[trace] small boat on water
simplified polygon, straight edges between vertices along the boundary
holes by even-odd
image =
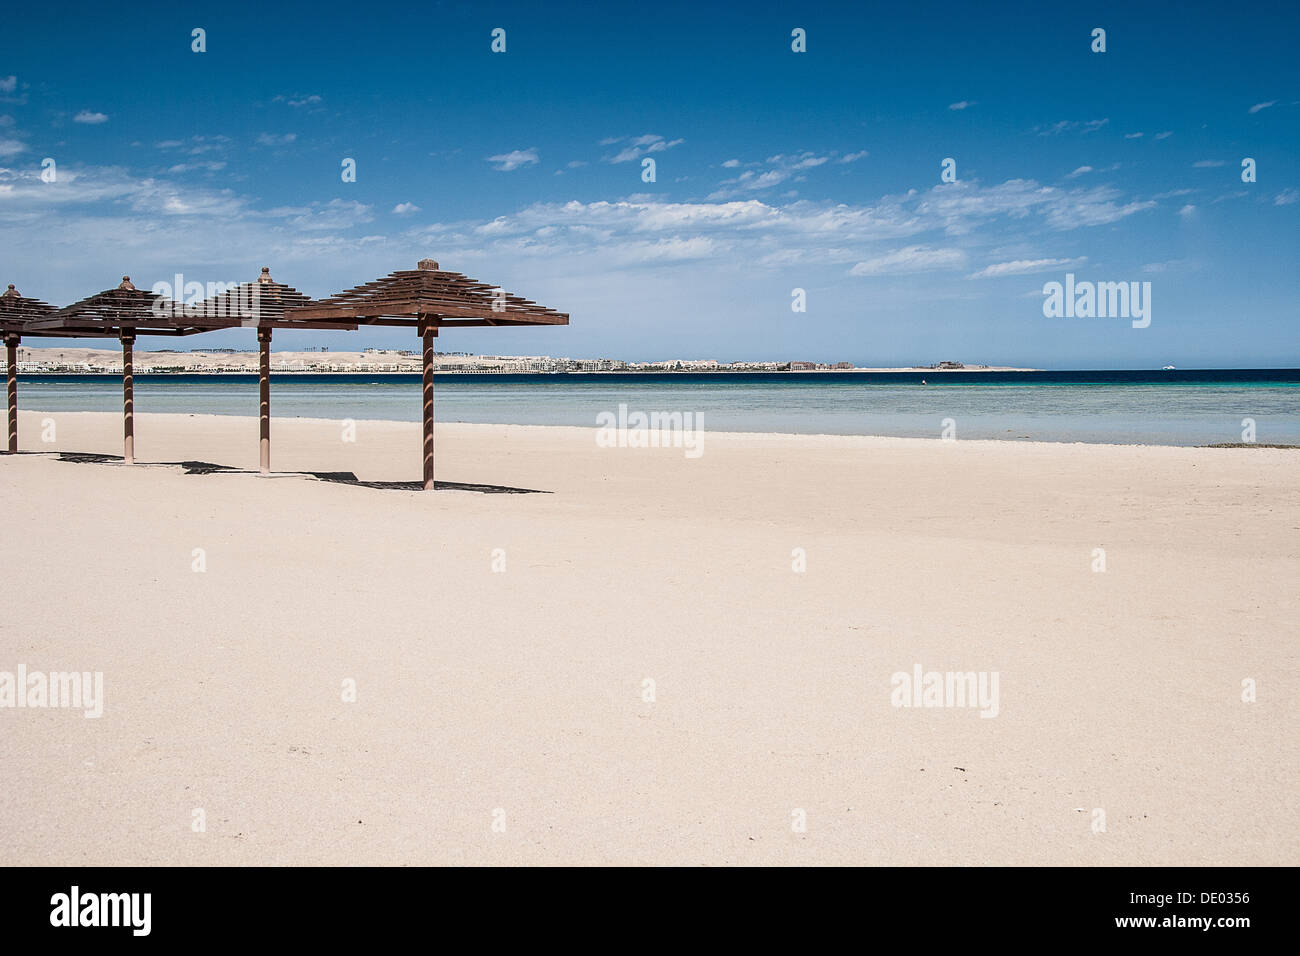
[[[1162,367],[1162,370],[1175,370],[1175,366],[1169,365]]]

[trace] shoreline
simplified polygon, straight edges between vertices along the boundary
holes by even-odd
[[[438,379],[498,380],[539,382],[596,379],[632,384],[640,382],[660,384],[676,381],[700,382],[731,380],[785,384],[806,379],[828,379],[851,383],[874,384],[871,380],[899,379],[898,384],[940,384],[945,380],[988,378],[992,384],[1021,384],[1044,385],[1081,384],[1111,385],[1224,383],[1300,385],[1300,367],[1261,368],[1093,369],[968,368],[939,370],[927,368],[871,368],[804,370],[774,369],[587,370],[577,369],[533,371],[504,368],[457,369],[434,365],[434,374]],[[362,366],[342,368],[280,368],[273,364],[270,370],[271,379],[290,380],[296,377],[342,378],[358,377],[418,379],[423,371],[413,366],[398,369]],[[258,373],[253,364],[231,369],[200,367],[153,369],[136,361],[135,378],[193,380],[218,378],[257,379]],[[90,369],[18,369],[18,380],[121,379],[121,366]]]
[[[552,376],[683,376],[690,375],[719,377],[785,375],[812,376],[862,373],[879,374],[947,374],[1030,373],[1049,371],[1043,369],[1000,367],[938,370],[927,368],[873,368],[794,370],[701,370],[697,369],[640,371],[634,370],[602,370],[522,371],[509,369],[451,370],[435,366],[435,373],[444,376],[517,376],[543,379]],[[342,370],[317,368],[290,369],[273,367],[270,372],[274,375],[347,375],[352,374],[417,376],[423,374],[419,368]],[[136,376],[206,375],[213,376],[258,376],[255,367],[245,370],[221,370],[196,367],[176,370],[136,372]],[[108,370],[74,371],[39,371],[23,370],[18,377],[47,375],[101,377],[117,377],[122,373]]]
[[[1190,445],[1132,442],[1096,442],[1061,440],[965,438],[948,440],[932,437],[800,432],[703,430],[707,438],[728,441],[786,441],[846,447],[854,444],[910,446],[952,445],[1027,446],[1131,449],[1210,450],[1262,449],[1287,451],[1300,450],[1300,445],[1264,443],[1213,443]],[[27,436],[40,430],[40,420],[60,415],[108,419],[121,425],[121,413],[104,411],[50,411],[20,408],[21,453],[59,452],[31,446]],[[435,420],[435,430],[474,429],[518,429],[590,435],[594,444],[600,426],[454,421]],[[279,415],[272,418],[272,429],[284,424],[300,423],[305,425],[338,427],[347,421],[385,429],[411,429],[420,427],[419,421],[409,420]],[[137,423],[155,419],[165,423],[198,420],[249,422],[247,427],[255,428],[259,419],[254,415],[201,412],[137,412],[133,416]],[[645,448],[650,452],[669,449]]]

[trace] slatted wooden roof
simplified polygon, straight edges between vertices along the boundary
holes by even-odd
[[[205,323],[208,317],[232,317],[245,326],[280,328],[331,329],[356,330],[356,323],[334,322],[293,317],[288,311],[311,305],[313,300],[293,287],[276,281],[270,275],[269,267],[262,267],[261,274],[255,282],[244,283],[219,295],[203,300],[200,317],[189,319],[199,325]]]
[[[435,327],[474,326],[568,325],[570,316],[458,273],[442,270],[434,259],[423,259],[415,270],[399,271],[302,307],[289,310],[285,317],[295,319],[352,320],[365,325],[416,326],[423,320]]]
[[[14,285],[9,283],[8,289],[0,296],[0,323],[5,331],[21,331],[23,324],[30,319],[45,317],[55,312],[55,307],[41,300],[27,297],[18,293]]]
[[[108,334],[89,328],[70,328],[52,332],[31,327],[32,321],[51,318],[57,311],[56,307],[41,300],[24,296],[18,292],[13,284],[9,284],[7,290],[0,294],[0,331],[11,334],[43,336],[78,337]]]
[[[129,276],[123,276],[122,282],[116,287],[93,295],[58,310],[51,316],[29,320],[26,330],[38,334],[76,334],[69,330],[80,328],[110,334],[188,335],[214,328],[238,326],[236,321],[215,322],[199,326],[183,315],[183,307],[175,306],[172,301],[158,294],[137,289],[131,282]]]

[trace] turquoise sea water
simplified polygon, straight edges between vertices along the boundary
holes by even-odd
[[[1300,370],[1235,372],[1078,372],[870,375],[772,374],[753,376],[683,374],[561,375],[555,376],[437,375],[435,406],[438,422],[461,422],[596,426],[598,414],[627,405],[630,412],[695,412],[705,430],[939,437],[945,419],[953,419],[958,438],[1194,445],[1243,441],[1243,419],[1253,419],[1259,443],[1300,444]],[[419,375],[321,374],[286,373],[272,376],[272,413],[277,418],[420,420],[421,388]],[[258,405],[255,375],[142,375],[135,378],[136,411],[256,416]],[[20,408],[44,411],[121,411],[121,378],[107,375],[40,375],[20,377]]]

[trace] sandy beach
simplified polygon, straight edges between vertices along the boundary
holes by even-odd
[[[0,457],[5,521],[0,671],[103,671],[102,717],[70,709],[0,709],[0,858],[6,865],[213,864],[1298,864],[1299,858],[1300,451],[706,433],[703,451],[598,447],[595,429],[438,424],[438,478],[545,491],[535,495],[377,490],[289,475],[184,474],[180,468],[58,461],[55,451],[121,453],[120,418],[112,414],[22,412],[22,455]],[[418,479],[420,424],[359,421],[351,442],[338,421],[274,420],[274,470],[351,471],[364,481]],[[210,462],[257,470],[256,419],[138,414],[137,460]],[[896,707],[891,676],[918,668],[999,675],[996,717],[972,707]],[[42,420],[54,417],[57,441],[41,443]]]

